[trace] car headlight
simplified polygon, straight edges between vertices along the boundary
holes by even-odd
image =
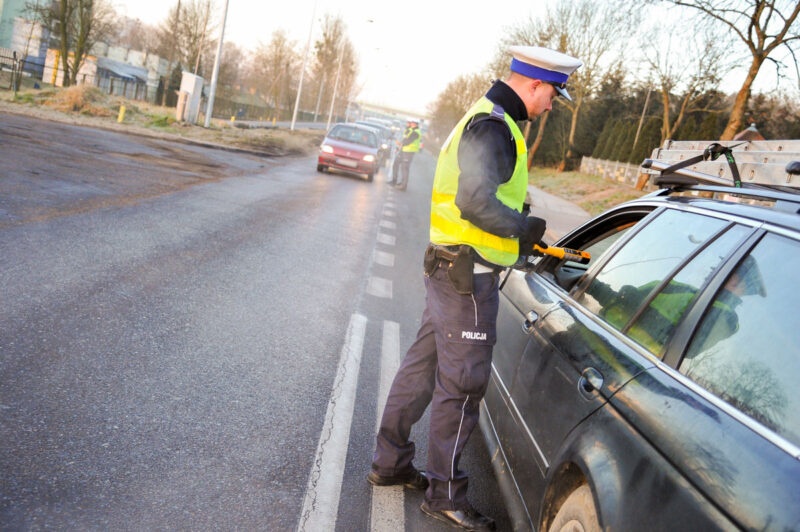
[[[322,145],[320,149],[323,152],[332,154],[334,151],[333,147],[332,147],[328,145]]]
[[[370,154],[368,154],[363,157],[363,161],[368,162],[373,162],[376,160],[374,155]]]

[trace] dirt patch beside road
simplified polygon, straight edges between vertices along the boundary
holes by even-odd
[[[315,152],[325,132],[316,130],[255,129],[238,127],[234,122],[213,119],[209,128],[176,121],[174,108],[163,107],[104,94],[94,87],[78,86],[64,89],[25,89],[15,94],[10,91],[0,91],[0,111],[36,117],[42,119],[161,138],[179,139],[243,149],[267,156],[306,155]],[[122,120],[118,121],[123,105],[125,110]]]

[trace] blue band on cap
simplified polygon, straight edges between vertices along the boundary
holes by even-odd
[[[548,82],[561,83],[566,83],[569,76],[566,74],[534,66],[514,58],[512,58],[511,66],[510,67],[511,71],[518,73],[530,78],[537,79]]]

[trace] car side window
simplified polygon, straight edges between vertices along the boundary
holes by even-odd
[[[732,248],[742,237],[741,233],[728,231],[716,242],[709,244],[728,224],[723,220],[678,210],[669,209],[663,212],[644,227],[614,255],[578,297],[577,301],[615,328],[627,334],[656,355],[661,355],[666,341],[694,299],[701,286]],[[693,258],[691,266],[675,275],[676,267]]]
[[[628,335],[657,355],[662,355],[666,345],[677,325],[702,288],[719,266],[724,258],[750,233],[750,229],[740,226],[734,226],[711,243],[687,264],[670,280],[661,288],[632,322],[628,330]]]
[[[678,369],[682,373],[727,402],[796,445],[800,445],[800,395],[795,391],[800,377],[800,345],[798,341],[798,318],[795,291],[787,288],[800,286],[800,270],[796,266],[800,251],[800,242],[769,233],[754,248],[750,254],[739,264],[719,290],[700,323]]]

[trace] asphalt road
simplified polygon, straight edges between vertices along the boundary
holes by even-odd
[[[416,158],[408,191],[394,191],[380,174],[373,183],[349,176],[317,173],[314,158],[273,159],[0,114],[0,294],[0,528],[7,530],[168,530],[172,529],[311,530],[314,522],[335,530],[396,530],[398,521],[379,522],[393,512],[404,530],[448,530],[420,513],[421,494],[390,488],[376,497],[364,478],[369,469],[384,374],[413,341],[423,304],[421,261],[427,234],[429,193],[434,161],[427,153]],[[460,465],[471,473],[470,496],[477,508],[497,518],[500,531],[509,526],[480,434],[475,432]],[[416,431],[420,467],[425,467],[425,422]]]

